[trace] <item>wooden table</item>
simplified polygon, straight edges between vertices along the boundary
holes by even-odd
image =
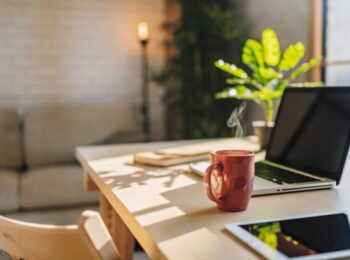
[[[196,143],[204,141],[177,141],[169,142],[82,147],[77,148],[76,155],[84,170],[86,190],[100,190],[100,212],[120,252],[123,259],[132,259],[135,237],[151,259],[260,259],[260,257],[224,229],[225,223],[268,219],[343,210],[350,211],[350,171],[345,171],[341,185],[333,189],[266,196],[252,198],[248,211],[234,213],[220,211],[204,194],[201,177],[189,172],[187,165],[159,168],[132,164],[132,153]],[[238,139],[229,139],[233,147],[237,147]]]

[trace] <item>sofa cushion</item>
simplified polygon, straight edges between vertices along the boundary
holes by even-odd
[[[25,152],[26,163],[30,166],[35,166],[53,163],[69,163],[75,161],[74,152],[76,146],[87,145],[111,143],[117,143],[126,136],[137,136],[140,130],[138,123],[136,109],[132,104],[84,104],[82,105],[71,105],[48,107],[41,107],[29,109],[25,115],[24,124]]]
[[[0,167],[8,167],[17,169],[22,166],[22,150],[20,136],[20,123],[18,115],[16,111],[11,109],[0,109]]]
[[[14,211],[18,209],[18,173],[14,171],[0,170],[0,211],[1,213],[10,211]]]
[[[50,208],[59,206],[82,205],[93,203],[98,201],[98,196],[97,192],[87,192],[84,190],[82,169],[78,166],[72,165],[64,165],[66,166],[48,167],[42,167],[29,170],[20,176],[20,207],[25,209],[42,208]]]

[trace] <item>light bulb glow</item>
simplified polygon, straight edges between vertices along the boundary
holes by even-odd
[[[148,24],[144,22],[142,22],[138,24],[138,37],[140,41],[147,41],[149,38],[149,31]]]

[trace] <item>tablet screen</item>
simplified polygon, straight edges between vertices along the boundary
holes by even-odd
[[[244,229],[264,243],[290,257],[304,256],[350,249],[350,231],[348,219],[345,213],[329,215],[286,220],[254,224],[240,225],[240,227]]]

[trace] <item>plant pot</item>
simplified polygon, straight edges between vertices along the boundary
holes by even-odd
[[[268,124],[267,125],[265,121],[253,121],[252,125],[253,125],[254,130],[254,134],[258,137],[260,146],[260,149],[266,149],[268,145],[270,136],[272,131],[273,126],[274,128],[274,123]]]

